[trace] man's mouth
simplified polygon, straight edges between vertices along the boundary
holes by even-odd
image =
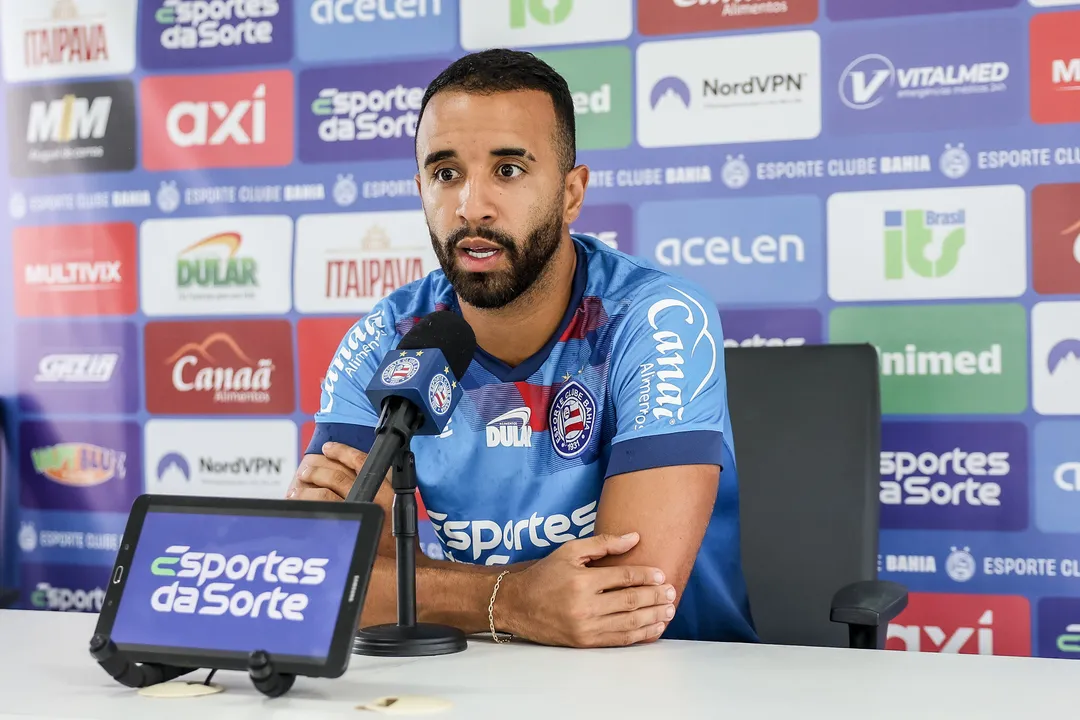
[[[503,249],[497,244],[481,239],[470,239],[462,241],[458,245],[458,249],[466,254],[470,257],[477,259],[483,259],[490,258],[502,252]]]

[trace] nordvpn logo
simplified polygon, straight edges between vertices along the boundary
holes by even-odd
[[[186,482],[190,480],[191,476],[190,466],[186,458],[181,454],[177,452],[169,452],[164,455],[157,464],[156,475],[159,482]]]
[[[663,101],[667,107],[674,107],[675,101],[679,101],[684,108],[689,108],[691,104],[691,92],[686,82],[677,76],[666,76],[655,83],[650,94],[650,107],[656,109]]]

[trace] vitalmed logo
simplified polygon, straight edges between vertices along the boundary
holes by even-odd
[[[813,30],[795,32],[644,43],[637,49],[637,140],[643,147],[665,147],[817,138],[821,128],[820,38]]]
[[[0,5],[0,31],[3,35],[3,61],[4,79],[10,82],[33,81],[72,77],[125,75],[135,69],[135,38],[136,0],[4,0]]]
[[[878,352],[881,383],[882,412],[888,414],[1020,413],[1027,407],[1028,342],[1026,308],[1016,304],[939,305],[837,308],[830,313],[829,341],[833,343],[872,343]]]
[[[223,75],[173,76],[153,76],[142,79],[140,87],[143,165],[149,170],[168,170],[213,167],[262,167],[288,165],[293,159],[293,76],[288,69]]]
[[[1046,415],[1069,415],[1080,414],[1080,302],[1039,302],[1032,309],[1032,370],[1033,392],[1032,405],[1036,412]]]
[[[833,20],[852,20],[872,18],[891,17],[997,9],[1016,6],[1021,0],[876,0],[869,2],[862,0],[827,0],[826,7],[829,18]]]
[[[456,47],[458,20],[458,0],[332,0],[295,0],[298,38],[298,56],[305,61],[362,60],[384,60],[391,57],[448,53]]]
[[[412,158],[420,105],[427,85],[446,65],[441,62],[423,62],[326,69],[312,69],[301,72],[299,81],[300,125],[299,154],[301,161],[310,163],[399,158]]]
[[[145,475],[146,492],[164,494],[279,499],[284,497],[297,466],[297,427],[291,420],[166,420],[153,418],[145,426]]]
[[[824,257],[820,200],[810,196],[788,196],[782,198],[727,200],[710,199],[644,203],[638,210],[638,252],[663,268],[692,280],[708,290],[717,303],[730,306],[766,302],[809,302],[821,296]]]
[[[135,325],[125,322],[77,323],[65,325],[61,333],[53,323],[21,323],[17,325],[16,356],[18,403],[22,410],[40,414],[99,413],[129,414],[137,411],[139,404],[139,387],[136,356],[137,334]]]
[[[461,0],[460,42],[466,52],[496,47],[525,47],[572,44],[622,40],[631,36],[633,20],[631,0]]]
[[[288,414],[294,410],[294,392],[291,326],[287,320],[248,321],[151,322],[145,327],[147,408],[150,413],[175,414]]]
[[[25,508],[127,512],[132,502],[141,489],[141,447],[138,424],[134,422],[108,423],[82,421],[36,422],[23,422],[20,427],[21,471],[22,480],[20,502]]]
[[[795,347],[807,345],[820,344],[822,339],[822,318],[818,311],[810,308],[781,310],[720,310],[725,348],[744,347]]]
[[[1031,117],[1037,123],[1063,123],[1080,121],[1080,51],[1074,41],[1080,31],[1080,11],[1035,14],[1030,23]]]
[[[1033,286],[1036,292],[1043,294],[1080,294],[1080,183],[1067,184],[1046,184],[1036,186],[1032,192],[1032,244]]]
[[[904,529],[1021,530],[1028,526],[1028,472],[1027,429],[1021,423],[891,423],[884,424],[880,465],[881,527]]]
[[[418,210],[365,213],[319,214],[301,216],[297,222],[296,270],[294,276],[296,309],[306,313],[333,312],[369,312],[376,302],[401,286],[418,280],[440,266],[432,249],[423,212]]]
[[[16,313],[21,316],[74,316],[131,314],[137,309],[135,227],[130,222],[100,224],[18,227],[13,230]]]
[[[836,193],[828,198],[828,226],[829,296],[840,301],[976,298],[1020,296],[1025,290],[1027,281],[1026,218],[1026,192],[1018,185],[1001,186]]]
[[[225,67],[229,66],[278,63],[289,60],[292,55],[293,0],[242,0],[238,2],[222,2],[218,0],[151,0],[143,4],[140,26],[142,66],[153,69],[189,68],[195,66]]]
[[[57,85],[35,85],[12,88],[8,94],[9,140],[9,166],[12,174],[19,177],[129,170],[135,167],[135,149],[132,140],[135,134],[135,111],[134,88],[130,81],[120,81]]]
[[[989,655],[1031,656],[1030,607],[1027,598],[1015,596],[922,593],[910,593],[908,607],[888,625],[886,650]]]
[[[1080,533],[1080,445],[1076,441],[1080,428],[1080,420],[1055,420],[1036,423],[1034,430],[1034,483],[1035,523],[1039,530],[1046,533]]]
[[[633,226],[633,209],[628,205],[620,204],[610,205],[586,205],[582,206],[578,217],[571,226],[570,232],[592,236],[612,248],[628,254],[634,254]]]
[[[638,30],[644,35],[662,35],[743,29],[812,23],[818,16],[818,0],[637,0]]]
[[[140,230],[140,260],[142,277],[158,279],[154,283],[143,282],[141,289],[143,311],[150,316],[236,314],[278,314],[290,311],[290,259],[292,252],[293,219],[283,216],[241,216],[143,221]]]
[[[826,122],[838,131],[848,133],[900,132],[914,126],[926,129],[942,129],[1013,124],[1023,115],[1022,99],[1026,93],[1021,27],[1010,19],[984,17],[976,19],[963,18],[930,24],[920,30],[920,41],[914,44],[900,28],[846,30],[836,46],[845,50],[826,54],[825,75],[830,98],[826,105]]]
[[[28,609],[62,612],[85,612],[96,613],[101,611],[112,569],[106,566],[53,565],[21,563],[21,586],[27,602],[23,605]]]

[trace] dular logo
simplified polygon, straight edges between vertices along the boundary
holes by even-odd
[[[504,413],[488,422],[485,429],[486,433],[486,444],[488,448],[499,447],[531,447],[532,430],[530,425],[531,415],[531,408],[524,406]]]
[[[135,165],[135,149],[132,140],[135,133],[135,110],[133,85],[129,80],[104,82],[20,87],[10,90],[8,99],[11,128],[9,135],[9,164],[11,173],[19,177],[131,170]]]

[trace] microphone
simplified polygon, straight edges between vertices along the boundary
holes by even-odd
[[[381,407],[375,440],[346,500],[350,502],[373,502],[388,471],[414,435],[438,435],[443,431],[463,393],[458,382],[468,368],[477,345],[473,330],[464,319],[453,311],[443,310],[426,315],[403,337],[396,349],[388,353],[368,384],[366,394],[374,407]]]

